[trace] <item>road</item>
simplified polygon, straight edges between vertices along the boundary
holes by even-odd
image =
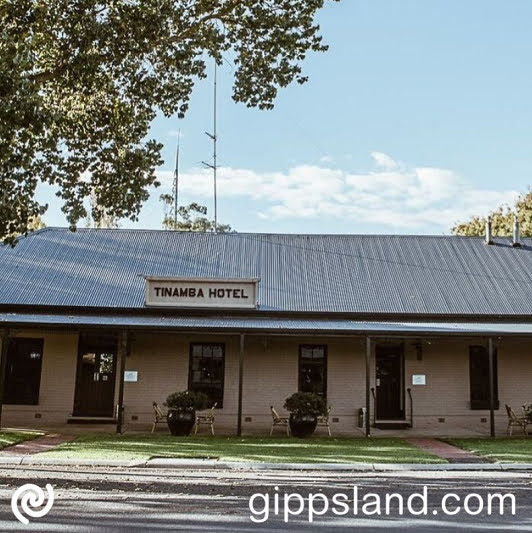
[[[0,470],[0,531],[86,532],[159,531],[325,531],[338,532],[356,529],[367,532],[400,531],[532,531],[532,475],[527,473],[490,472],[468,473],[444,472],[366,473],[199,470],[124,469],[35,467],[15,467]],[[54,487],[55,501],[49,513],[41,518],[30,518],[29,527],[17,521],[11,509],[11,498],[14,490],[26,483],[34,483],[42,487],[49,483]],[[470,510],[475,511],[482,499],[484,510],[474,517],[462,510],[452,517],[442,513],[442,498],[447,493],[455,493],[449,500],[448,510],[455,512],[458,505],[462,506],[468,493],[479,494],[470,498]],[[513,494],[516,504],[515,515],[511,514],[510,500],[505,500],[502,517],[496,504],[490,517],[486,512],[488,494]],[[304,500],[292,495],[288,509],[294,512],[304,505],[300,516],[288,515],[288,522],[283,521],[285,509],[284,493],[301,495]],[[403,497],[404,515],[399,515],[399,497],[392,498],[387,516],[384,503],[387,493],[398,493]],[[250,515],[259,520],[266,518],[266,496],[254,497],[254,515],[250,509],[250,497],[257,493],[269,496],[268,520],[261,523],[251,522]],[[314,522],[309,523],[309,494],[315,494],[312,505],[316,513],[323,511],[326,499],[330,507],[323,516],[313,515]],[[423,515],[412,516],[407,505],[408,498],[414,493],[421,494],[412,500],[411,508]],[[334,494],[345,494],[345,507],[334,505]],[[380,498],[382,515],[366,515],[376,510]],[[427,486],[427,505],[424,509],[423,490]],[[280,495],[278,513],[275,507],[275,495]],[[358,501],[358,515],[354,515],[354,501]]]

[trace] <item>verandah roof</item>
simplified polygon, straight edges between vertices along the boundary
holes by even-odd
[[[171,316],[82,314],[77,315],[16,313],[0,313],[0,325],[7,327],[28,326],[51,327],[77,326],[82,327],[100,327],[138,329],[160,329],[182,331],[200,330],[225,333],[284,333],[362,335],[388,334],[393,335],[480,335],[484,336],[495,335],[525,336],[532,335],[532,324],[528,323],[455,322],[359,321],[344,319],[237,317],[205,316]]]

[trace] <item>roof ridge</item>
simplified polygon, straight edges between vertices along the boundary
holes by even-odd
[[[45,230],[51,230],[74,233],[79,232],[117,232],[173,234],[186,234],[193,233],[197,235],[210,235],[218,237],[222,235],[229,236],[243,236],[247,235],[258,236],[295,237],[340,237],[375,238],[388,238],[445,239],[476,239],[484,240],[485,236],[471,236],[447,234],[422,234],[360,233],[280,233],[258,232],[233,232],[225,233],[203,232],[194,232],[179,230],[172,230],[148,228],[77,228],[74,231],[67,227],[57,226],[50,226],[30,233],[34,234],[39,233]],[[494,239],[511,239],[511,235],[505,236],[494,236]],[[532,237],[522,237],[522,239],[531,239]]]

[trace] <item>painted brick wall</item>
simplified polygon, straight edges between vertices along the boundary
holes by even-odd
[[[125,415],[125,423],[134,425],[138,428],[148,428],[153,420],[152,402],[156,401],[162,407],[167,396],[174,392],[186,390],[188,386],[188,379],[190,344],[196,342],[219,342],[225,344],[225,373],[224,406],[216,412],[218,427],[223,427],[230,432],[236,423],[238,388],[238,339],[235,337],[193,336],[164,334],[133,334],[131,342],[131,353],[126,359],[126,370],[138,371],[138,383],[125,383],[124,395]]]
[[[358,411],[365,403],[365,344],[363,339],[332,338],[322,339],[285,337],[247,336],[245,346],[243,429],[246,434],[267,434],[272,421],[268,406],[273,405],[282,415],[284,400],[298,388],[298,350],[300,344],[326,344],[328,348],[328,403],[333,406],[333,433],[339,435],[359,435],[363,432],[358,426]],[[169,393],[187,389],[190,342],[224,342],[226,350],[224,407],[216,412],[216,428],[219,433],[235,433],[237,420],[239,336],[215,336],[133,333],[130,354],[126,359],[126,370],[136,370],[139,374],[138,383],[126,383],[124,395],[126,428],[149,430],[153,419],[152,402],[163,403]],[[489,412],[469,409],[469,346],[476,341],[439,340],[423,341],[422,358],[418,360],[414,341],[405,341],[405,388],[411,388],[414,401],[414,428],[416,432],[445,435],[460,434],[487,434],[489,430]],[[53,426],[64,424],[72,411],[74,396],[78,337],[76,333],[25,331],[24,336],[45,338],[39,406],[5,406],[3,424],[10,426]],[[503,433],[506,428],[505,403],[511,404],[518,413],[523,403],[532,401],[532,346],[530,342],[505,339],[498,345],[499,363],[499,390],[500,408],[496,415],[498,433]],[[426,374],[427,386],[414,386],[411,379],[414,374]],[[373,352],[371,362],[371,386],[375,387],[375,358]],[[409,404],[406,396],[405,405],[408,414]],[[119,396],[116,387],[115,404]]]
[[[72,412],[74,398],[77,357],[78,337],[75,333],[29,331],[14,335],[20,337],[44,338],[39,405],[22,406],[8,405],[3,407],[3,426],[50,426],[66,423],[68,417]],[[35,418],[35,414],[40,414],[42,418]]]

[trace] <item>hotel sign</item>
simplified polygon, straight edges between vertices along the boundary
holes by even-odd
[[[177,308],[181,307],[192,308],[232,308],[249,309],[257,307],[257,291],[258,279],[227,279],[199,278],[164,278],[146,277],[145,305],[149,307],[160,307]]]

